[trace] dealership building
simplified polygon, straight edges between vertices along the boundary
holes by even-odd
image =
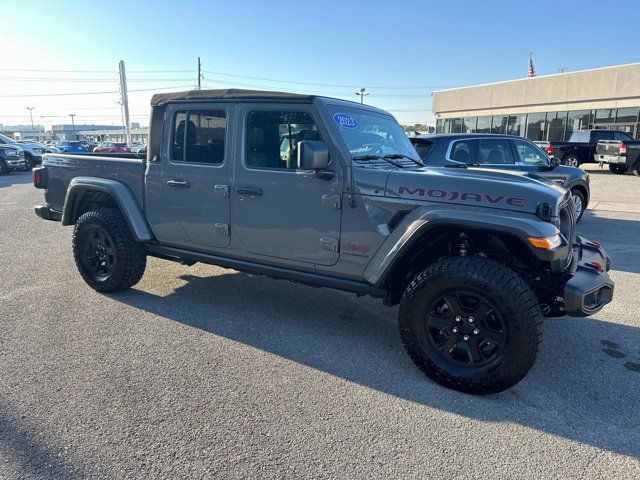
[[[433,111],[436,117],[436,133],[494,133],[518,135],[537,141],[567,141],[575,130],[596,128],[622,130],[640,139],[640,63],[543,76],[437,91],[433,92]]]

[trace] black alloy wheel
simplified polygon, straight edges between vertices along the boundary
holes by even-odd
[[[436,299],[429,307],[425,324],[427,337],[438,352],[447,360],[462,367],[483,367],[495,361],[499,360],[506,341],[506,326],[497,311],[490,302],[479,295],[460,291],[453,291]]]

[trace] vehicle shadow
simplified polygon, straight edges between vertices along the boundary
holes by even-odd
[[[597,214],[588,209],[577,227],[578,234],[592,240],[600,242],[610,256],[613,269],[634,273],[640,273],[640,256],[630,254],[630,245],[636,245],[640,236],[640,215],[635,215],[638,220],[634,220],[634,215],[628,215],[625,219],[607,217],[613,212],[601,212]],[[617,212],[618,216],[626,214]]]
[[[593,319],[551,319],[546,322],[544,343],[537,364],[524,381],[508,391],[491,396],[475,397],[443,388],[427,379],[410,361],[399,339],[396,319],[397,309],[383,308],[378,301],[353,295],[237,273],[230,273],[209,277],[186,275],[179,277],[186,283],[165,297],[139,290],[131,290],[112,298],[150,313],[262,350],[381,392],[436,409],[487,422],[510,422],[617,453],[640,458],[640,420],[638,416],[640,383],[640,329]]]
[[[10,461],[20,470],[15,472],[15,478],[58,478],[73,479],[88,478],[87,472],[83,472],[81,468],[69,462],[66,455],[60,455],[65,452],[63,446],[52,446],[46,443],[43,437],[43,432],[35,427],[29,425],[29,420],[10,413],[11,409],[6,405],[0,402],[0,444],[10,458],[4,458],[6,468]]]
[[[33,181],[31,172],[23,172],[15,171],[4,175],[0,176],[0,188],[7,187],[14,185],[30,183]]]

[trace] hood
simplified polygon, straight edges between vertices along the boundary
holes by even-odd
[[[540,176],[523,172],[515,172],[486,168],[460,168],[428,167],[423,169],[393,171],[389,176],[386,187],[385,195],[389,197],[403,198],[433,202],[476,206],[522,212],[535,214],[539,204],[547,203],[554,211],[567,194],[565,189],[551,181]]]

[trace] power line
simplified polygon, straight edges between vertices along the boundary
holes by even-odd
[[[228,76],[258,80],[268,81],[272,82],[293,84],[315,86],[346,88],[361,88],[361,85],[330,84],[307,82],[292,81],[262,77],[258,77],[236,74],[204,70],[202,72],[217,75]],[[403,86],[369,86],[368,89],[388,89],[397,90],[401,89],[414,90],[423,89],[444,88],[448,88],[452,86],[444,86],[417,86],[413,87]]]
[[[42,97],[65,96],[90,95],[112,94],[116,94],[121,93],[118,91],[103,91],[99,92],[85,92],[63,93],[30,94],[24,94],[0,95],[0,98],[11,98],[34,97]],[[174,86],[162,87],[143,89],[133,89],[127,90],[130,92],[138,92],[153,91],[170,89],[179,88],[188,88],[193,86],[191,85]]]

